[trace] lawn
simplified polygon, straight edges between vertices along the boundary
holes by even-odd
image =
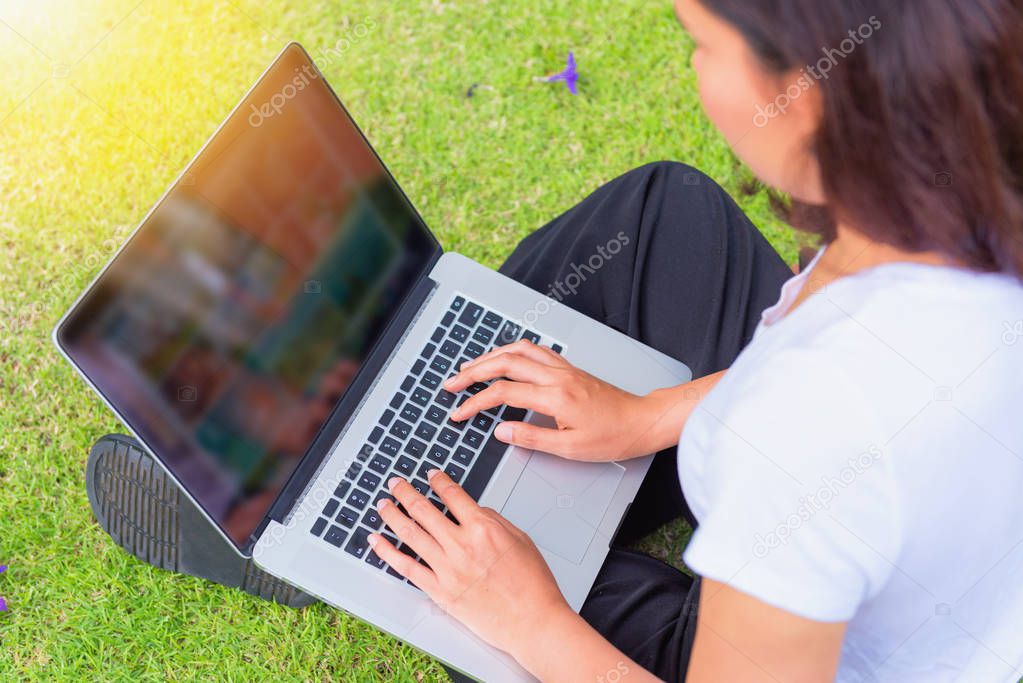
[[[446,680],[436,662],[322,605],[297,613],[209,583],[152,569],[121,552],[93,522],[84,489],[84,462],[91,440],[120,426],[51,347],[50,328],[287,40],[297,39],[313,52],[341,45],[343,54],[330,60],[324,71],[443,245],[496,267],[518,240],[617,174],[647,162],[670,158],[698,165],[732,192],[786,258],[795,257],[795,238],[770,213],[765,194],[741,195],[751,178],[703,116],[689,64],[691,42],[675,20],[670,0],[575,0],[344,0],[308,2],[101,0],[71,2],[0,0],[0,284],[0,564],[11,565],[0,581],[10,611],[0,613],[0,679],[142,680],[165,679],[404,681]],[[573,97],[562,84],[537,83],[533,78],[562,69],[569,48],[575,51],[582,75],[580,96]],[[686,533],[673,526],[644,544],[662,555],[678,557]]]

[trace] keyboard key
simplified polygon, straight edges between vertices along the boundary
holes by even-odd
[[[372,566],[378,569],[382,569],[386,567],[386,563],[374,552],[371,549],[366,556],[366,562]]]
[[[476,431],[471,429],[467,430],[463,436],[462,441],[471,448],[475,449],[480,447],[483,443],[483,435]]]
[[[421,379],[421,384],[429,390],[435,390],[440,386],[441,378],[437,375],[428,371],[423,376]]]
[[[360,464],[353,461],[349,466],[345,474],[345,478],[352,480],[356,479],[358,474],[362,468]]]
[[[330,499],[326,504],[323,510],[322,514],[328,517],[333,516],[337,509],[339,505],[339,501],[335,499]]]
[[[461,372],[464,365],[469,362],[469,358],[463,356],[463,357],[459,359],[455,366],[455,372]]]
[[[459,482],[464,474],[464,469],[452,463],[447,465],[444,469],[444,471],[455,483]]]
[[[418,427],[415,432],[418,437],[427,441],[431,440],[437,431],[437,427],[429,423],[423,422]]]
[[[392,409],[396,410],[400,409],[405,400],[405,396],[402,392],[397,392],[392,398],[389,405]]]
[[[430,402],[431,392],[421,387],[417,387],[411,397],[411,401],[421,406],[425,406]]]
[[[483,324],[495,330],[497,330],[503,321],[503,317],[492,311],[487,311],[482,320]]]
[[[480,413],[474,417],[471,423],[473,427],[485,433],[488,431],[493,422],[492,418],[482,413]]]
[[[376,495],[374,499],[373,506],[375,509],[380,500],[385,499],[394,502],[395,499],[385,490],[380,490]]]
[[[347,502],[358,510],[364,509],[369,500],[369,495],[365,492],[359,489],[353,489],[347,500]]]
[[[454,461],[462,465],[467,465],[472,462],[476,454],[476,452],[464,446],[459,446],[455,451],[453,458]]]
[[[492,331],[485,327],[481,327],[477,329],[472,338],[484,345],[488,345],[492,339],[494,335]]]
[[[369,441],[374,444],[378,443],[383,435],[384,431],[382,427],[376,426],[372,431],[369,437]]]
[[[421,359],[417,359],[413,365],[411,370],[412,374],[416,376],[420,375],[426,366],[426,362]]]
[[[454,313],[449,311],[443,317],[441,323],[445,328],[450,327],[451,323],[454,321],[455,317]]]
[[[453,430],[462,431],[468,423],[464,420],[459,422],[454,421],[449,418],[446,423],[447,427]]]
[[[408,437],[412,429],[411,425],[401,420],[396,420],[390,430],[390,434],[400,439],[404,439]]]
[[[431,448],[427,456],[428,459],[439,465],[443,463],[447,458],[450,452],[449,450],[439,445],[435,444]]]
[[[416,461],[406,456],[401,456],[395,465],[395,471],[406,477],[408,477],[412,475],[415,469]]]
[[[449,428],[445,427],[441,431],[437,441],[447,446],[452,447],[458,442],[458,433]]]
[[[386,473],[391,464],[391,460],[381,455],[377,455],[369,462],[369,468],[380,474]]]
[[[473,499],[478,501],[502,459],[507,449],[507,445],[499,441],[492,435],[487,441],[475,462],[461,484],[463,488]]]
[[[327,524],[327,520],[321,517],[316,520],[313,525],[311,529],[312,534],[318,537],[321,535]]]
[[[436,395],[435,402],[443,408],[450,408],[454,403],[456,395],[443,389]]]
[[[343,529],[335,525],[332,525],[324,537],[325,540],[335,546],[340,548],[344,542],[347,536],[347,532]]]
[[[401,442],[390,437],[386,437],[380,447],[381,451],[393,456],[397,455],[401,446]]]
[[[477,358],[485,352],[485,347],[482,346],[474,342],[470,341],[466,346],[464,351],[465,355],[472,359]]]
[[[432,343],[428,343],[424,348],[421,354],[422,358],[427,359],[433,356],[436,350],[436,346]]]
[[[364,472],[359,481],[358,480],[358,485],[368,491],[373,491],[378,487],[381,481],[380,477],[369,472]]]
[[[474,395],[486,389],[489,386],[486,384],[481,382],[477,382],[472,384],[464,390],[470,395]]]
[[[394,410],[386,410],[383,414],[379,421],[379,424],[384,427],[388,426],[394,418],[395,414]]]
[[[334,491],[334,496],[340,499],[344,499],[348,493],[351,486],[351,482],[347,481],[342,481]]]
[[[465,303],[465,299],[461,296],[456,296],[452,303],[450,307],[453,311],[460,311]]]
[[[541,339],[540,335],[530,330],[527,330],[522,334],[522,338],[527,340],[535,344],[539,344]]]
[[[551,348],[555,353],[560,354],[562,353],[563,349],[563,347],[559,344],[553,344]]]
[[[406,404],[400,414],[401,418],[411,423],[417,422],[422,414],[422,410],[411,404]]]
[[[449,331],[449,336],[456,341],[461,343],[466,341],[469,335],[469,329],[457,324]]]
[[[421,459],[426,450],[426,444],[415,438],[411,438],[404,448],[405,452],[417,459]]]
[[[373,447],[369,444],[364,444],[359,450],[356,455],[356,460],[361,463],[366,462],[373,453]]]
[[[501,419],[505,421],[514,421],[519,422],[523,420],[527,413],[526,409],[509,406],[506,406],[503,411]]]
[[[440,347],[440,353],[452,359],[458,355],[461,346],[450,340],[446,340]]]
[[[426,412],[425,419],[437,425],[441,424],[446,416],[446,411],[435,405],[431,405]]]
[[[507,321],[501,330],[497,338],[494,343],[496,347],[506,345],[518,340],[521,331],[521,327],[511,321]]]
[[[474,327],[481,317],[484,309],[479,305],[470,301],[464,308],[458,318],[459,323],[469,328]]]
[[[362,528],[358,528],[353,533],[351,538],[345,547],[345,551],[359,559],[363,558],[369,547],[368,542],[369,531]]]
[[[432,370],[443,375],[448,371],[451,366],[451,362],[447,359],[441,356],[438,356],[431,362],[430,367]]]
[[[350,508],[344,507],[337,513],[336,521],[346,527],[351,527],[358,521],[358,513]]]
[[[435,343],[440,343],[444,337],[445,332],[444,328],[438,327],[433,333],[431,336],[431,341]]]
[[[363,516],[362,523],[373,530],[378,530],[383,522],[375,508],[369,508]]]
[[[412,487],[418,492],[422,495],[426,496],[430,491],[428,484],[421,480],[415,479],[410,482]],[[427,465],[428,469],[433,469],[429,468]]]

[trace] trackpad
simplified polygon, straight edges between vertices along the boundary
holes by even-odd
[[[625,472],[625,468],[615,463],[583,463],[570,461],[540,452],[535,452],[501,511],[502,515],[530,535],[538,546],[575,564],[581,563]]]

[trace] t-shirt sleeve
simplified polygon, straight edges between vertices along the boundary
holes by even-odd
[[[683,489],[687,489],[686,457],[701,460],[696,484],[698,527],[683,557],[688,566],[699,574],[727,584],[766,603],[810,619],[831,622],[849,620],[864,601],[877,594],[888,580],[900,549],[900,524],[892,467],[877,420],[865,392],[830,359],[806,352],[783,352],[739,386],[724,386],[724,400],[705,400],[690,419],[705,422],[707,438],[691,445],[684,432],[679,452]]]

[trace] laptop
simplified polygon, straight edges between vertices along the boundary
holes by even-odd
[[[649,457],[617,463],[582,463],[506,445],[493,436],[495,424],[508,419],[553,426],[551,418],[510,406],[490,409],[461,424],[448,420],[449,411],[484,383],[455,396],[440,385],[463,361],[522,338],[552,347],[574,365],[637,395],[690,380],[686,366],[459,254],[445,253],[302,47],[288,44],[55,328],[53,341],[72,364],[240,554],[275,576],[367,622],[477,680],[531,681],[511,657],[483,643],[384,563],[367,547],[367,535],[383,528],[373,506],[395,473],[409,480],[444,510],[425,482],[428,469],[444,469],[482,505],[499,511],[536,541],[572,608],[580,609],[649,465]]]

